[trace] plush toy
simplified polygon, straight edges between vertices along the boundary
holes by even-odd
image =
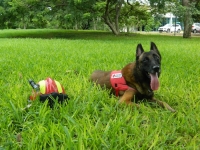
[[[36,84],[33,80],[29,80],[29,82],[33,89],[32,93],[29,98],[31,102],[32,101],[33,101],[38,98],[39,98],[40,101],[43,102],[47,100],[51,108],[52,107],[53,107],[55,100],[57,100],[59,104],[69,99],[68,95],[66,94],[64,89],[62,85],[57,81],[50,78],[45,79],[47,80],[42,80],[37,83],[39,84]]]

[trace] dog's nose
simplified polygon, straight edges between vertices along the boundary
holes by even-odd
[[[156,72],[158,72],[160,68],[159,66],[153,66],[153,70]]]

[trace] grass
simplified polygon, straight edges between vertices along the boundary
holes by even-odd
[[[200,99],[199,92],[200,86],[199,67],[200,61],[199,38],[185,39],[181,37],[154,35],[145,35],[135,34],[127,36],[123,35],[118,37],[106,32],[80,32],[57,30],[4,30],[0,32],[0,59],[1,63],[0,72],[1,95],[0,100],[0,149],[99,149],[177,149],[197,150],[200,146]],[[125,65],[130,62],[135,60],[135,52],[137,44],[141,43],[146,51],[149,50],[150,41],[154,41],[161,53],[162,57],[162,73],[160,78],[161,86],[159,90],[155,92],[155,97],[168,103],[178,112],[172,113],[157,106],[146,103],[140,103],[141,108],[139,109],[124,105],[118,105],[117,98],[109,96],[108,91],[102,90],[88,82],[89,75],[96,69],[109,70],[121,69]],[[27,80],[31,78],[37,82],[46,78],[50,77],[60,82],[64,87],[70,98],[68,105],[60,105],[56,104],[54,109],[50,109],[46,103],[34,102],[31,108],[26,111],[20,110],[27,105],[27,99],[32,90]],[[67,70],[77,70],[80,74],[66,73]]]

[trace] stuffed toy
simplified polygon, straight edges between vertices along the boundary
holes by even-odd
[[[58,103],[63,103],[65,101],[69,100],[69,98],[67,94],[66,94],[64,89],[62,85],[57,81],[50,78],[45,79],[47,80],[42,80],[40,81],[36,84],[33,80],[29,80],[29,82],[33,89],[32,93],[29,98],[30,101],[33,101],[37,99],[37,98],[42,102],[48,101],[48,102],[51,108],[54,104],[57,99]]]

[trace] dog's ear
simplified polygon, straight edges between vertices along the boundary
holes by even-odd
[[[151,42],[150,50],[153,50],[154,51],[161,57],[159,50],[157,48],[156,44],[153,42]]]
[[[136,59],[137,61],[139,57],[144,51],[144,50],[141,44],[139,44],[137,45],[136,54]]]

